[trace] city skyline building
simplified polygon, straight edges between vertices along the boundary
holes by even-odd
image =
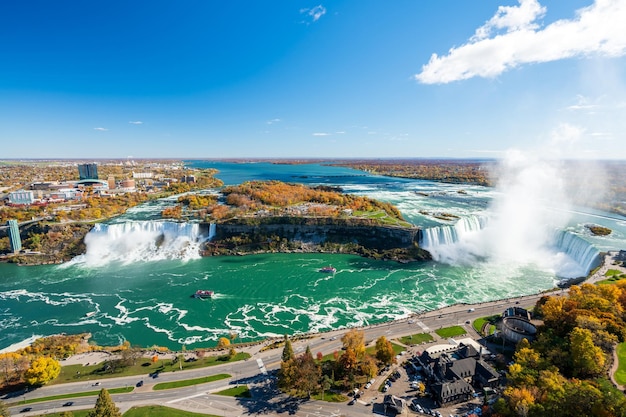
[[[78,164],[79,180],[88,180],[92,179],[97,180],[98,176],[97,164],[93,163],[89,164]]]

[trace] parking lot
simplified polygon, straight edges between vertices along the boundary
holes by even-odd
[[[425,376],[420,370],[418,364],[411,355],[398,356],[398,363],[388,368],[374,378],[374,382],[365,384],[358,392],[356,400],[354,396],[350,401],[355,407],[362,406],[373,407],[373,411],[378,414],[395,415],[396,413],[389,409],[384,407],[383,402],[385,395],[392,395],[404,400],[406,405],[406,411],[408,415],[446,417],[453,416],[463,416],[474,411],[482,405],[482,399],[478,396],[471,401],[466,403],[450,405],[446,407],[438,407],[428,393],[428,388]],[[422,383],[423,391],[419,389]]]

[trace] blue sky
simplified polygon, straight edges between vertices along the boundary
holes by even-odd
[[[242,157],[355,158],[406,157],[499,158],[509,149],[533,150],[558,157],[626,159],[626,3],[622,0],[510,0],[393,0],[274,1],[200,0],[72,1],[24,0],[0,3],[0,158],[233,158]]]

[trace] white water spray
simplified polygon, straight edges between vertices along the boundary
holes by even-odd
[[[170,259],[179,259],[183,260],[196,259],[200,257],[199,251],[201,243],[210,237],[202,233],[199,223],[182,223],[155,221],[130,221],[122,223],[109,225],[105,224],[96,224],[85,238],[87,249],[86,254],[79,260],[91,266],[103,265],[112,262],[130,263]]]
[[[436,260],[455,265],[473,265],[479,262],[524,266],[533,265],[551,271],[559,277],[570,278],[586,275],[597,262],[598,251],[583,239],[568,232],[560,232],[568,223],[571,214],[561,163],[556,160],[546,160],[516,151],[510,151],[497,167],[498,184],[496,188],[497,193],[488,210],[488,220],[463,219],[453,226],[441,226],[423,231],[423,246],[430,251]]]

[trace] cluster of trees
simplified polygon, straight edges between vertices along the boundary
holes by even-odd
[[[195,213],[195,216],[204,218],[210,215],[210,208],[217,205],[217,197],[212,195],[188,194],[178,197],[178,205],[166,208],[162,212],[162,216],[167,218],[180,219],[187,213]],[[184,207],[186,211],[182,211]]]
[[[60,373],[60,364],[56,358],[64,358],[77,353],[83,352],[90,348],[86,343],[87,334],[77,334],[75,335],[63,335],[51,336],[37,339],[29,346],[14,352],[8,352],[0,354],[0,387],[5,388],[11,386],[16,386],[25,383],[32,386],[43,385],[55,379]]]
[[[367,212],[382,211],[392,217],[402,220],[402,216],[397,208],[390,204],[355,195],[343,194],[332,188],[323,186],[311,187],[300,184],[293,184],[276,181],[251,181],[235,186],[226,187],[221,191],[226,197],[226,202],[230,205],[250,211],[257,211],[262,209],[283,208],[305,203],[317,204],[335,207],[341,210],[333,209],[327,212],[338,215],[342,209]]]
[[[626,417],[626,397],[605,377],[616,343],[625,341],[626,334],[625,316],[626,302],[626,282],[619,282],[614,285],[592,285],[572,286],[568,296],[545,296],[536,304],[535,313],[544,319],[544,325],[539,328],[537,340],[531,344],[524,340],[520,342],[508,371],[508,384],[503,397],[494,406],[496,416],[583,416]]]
[[[392,344],[383,336],[377,340],[374,355],[369,354],[366,350],[363,330],[353,329],[343,335],[341,339],[343,344],[342,353],[334,352],[332,360],[325,360],[319,351],[315,359],[308,346],[305,352],[299,356],[295,356],[290,339],[286,335],[278,381],[280,389],[293,396],[304,397],[326,391],[333,386],[341,390],[350,389],[365,382],[376,375],[380,367],[395,362],[395,355]]]
[[[493,185],[493,181],[490,177],[489,170],[485,168],[485,164],[480,162],[470,161],[430,160],[421,160],[384,160],[356,161],[337,164],[343,166],[347,166],[356,169],[380,175],[396,177],[432,180],[451,183],[474,184],[489,186]]]
[[[60,362],[49,356],[40,356],[26,355],[14,352],[9,352],[0,354],[0,365],[1,387],[17,386],[24,383],[31,386],[39,386],[44,385],[59,376],[61,369]]]

